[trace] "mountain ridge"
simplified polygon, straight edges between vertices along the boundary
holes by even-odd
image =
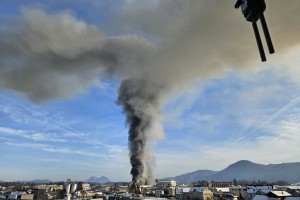
[[[39,184],[47,184],[53,182],[51,180],[45,179],[36,179],[32,180],[28,180],[30,181],[26,180],[17,180],[16,182],[30,183]]]
[[[233,181],[234,179],[239,180],[243,180],[254,181],[259,180],[271,182],[281,181],[285,181],[289,183],[295,183],[299,182],[300,178],[300,162],[285,163],[277,164],[260,164],[252,162],[248,160],[239,160],[220,171],[204,170],[199,170],[192,172],[179,175],[174,177],[168,177],[161,180],[171,179],[175,180],[179,184],[196,182],[204,180],[205,181]],[[208,175],[204,173],[209,172]]]

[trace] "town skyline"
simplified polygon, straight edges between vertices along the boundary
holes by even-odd
[[[289,5],[277,0],[267,1],[266,16],[276,51],[274,55],[268,57],[268,62],[261,63],[250,24],[245,21],[240,11],[233,8],[233,3],[212,1],[178,3],[167,0],[143,1],[139,0],[93,1],[66,0],[41,2],[37,0],[20,1],[4,0],[0,6],[0,181],[47,179],[54,181],[65,180],[70,177],[75,180],[84,180],[91,176],[107,176],[113,181],[131,181],[128,142],[128,128],[123,109],[118,101],[122,81],[129,79],[151,81],[144,91],[154,92],[155,107],[148,103],[140,106],[156,117],[150,127],[151,134],[147,135],[147,162],[151,167],[153,177],[170,177],[202,169],[219,170],[239,160],[250,160],[255,163],[274,164],[296,162],[299,157],[300,133],[300,95],[299,40],[300,6],[298,0],[290,0]]]

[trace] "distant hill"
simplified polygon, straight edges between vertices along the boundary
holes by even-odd
[[[17,182],[29,183],[40,184],[45,184],[53,182],[47,179],[36,179],[34,180],[29,181],[27,180],[18,180]]]
[[[254,163],[246,160],[242,160],[235,163],[229,166],[223,170],[207,178],[211,180],[221,181],[237,179],[238,180],[263,180],[273,182],[281,180],[285,181],[289,183],[294,183],[300,181],[300,162],[291,163],[273,164],[266,165]]]
[[[194,172],[181,175],[174,177],[170,177],[166,179],[171,179],[175,180],[179,183],[189,183],[203,180],[210,181],[214,180],[215,181],[232,181],[233,179],[240,180],[250,180],[248,181],[258,180],[272,182],[281,181],[279,180],[285,181],[289,183],[295,183],[299,182],[300,178],[300,162],[288,163],[276,164],[272,164],[266,165],[254,163],[250,161],[245,160],[241,160],[228,166],[227,168],[218,172],[207,170],[199,170]],[[204,173],[207,172],[207,175]]]
[[[226,180],[231,180],[235,179],[240,180],[258,180],[258,179],[255,177],[260,176],[260,173],[263,169],[264,171],[265,165],[253,163],[253,162],[245,160],[242,160],[230,165],[226,168],[211,176],[207,177],[207,179],[219,181]],[[259,180],[262,180],[260,177]]]
[[[28,181],[27,182],[38,184],[44,184],[53,182],[47,179],[34,179],[36,180]]]
[[[170,180],[170,179],[174,180],[179,184],[189,183],[201,180],[205,180],[208,177],[213,175],[217,173],[217,171],[207,170],[200,170],[196,171],[173,177],[170,177],[162,179],[163,180]]]
[[[113,182],[111,180],[104,176],[98,177],[100,178],[93,176],[89,178],[85,181],[91,183],[102,183]]]

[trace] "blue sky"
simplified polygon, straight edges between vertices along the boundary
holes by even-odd
[[[158,141],[148,143],[155,157],[154,177],[159,178],[179,175],[201,169],[221,170],[236,161],[245,159],[264,164],[290,162],[298,162],[300,141],[300,114],[299,59],[300,47],[298,42],[288,48],[278,44],[279,50],[273,56],[267,55],[269,62],[260,63],[254,39],[251,37],[251,46],[246,48],[253,48],[253,58],[247,62],[250,67],[246,67],[241,70],[235,66],[235,61],[227,63],[221,73],[200,75],[182,88],[168,93],[162,107],[161,122],[165,136]],[[75,180],[84,180],[91,176],[106,176],[114,181],[131,181],[127,144],[128,133],[122,109],[115,102],[117,98],[120,79],[118,74],[112,77],[100,77],[62,98],[52,98],[38,102],[30,100],[26,92],[7,87],[0,80],[0,180],[6,181],[43,178],[55,181],[71,178]],[[150,7],[148,15],[158,1],[142,4],[135,0],[101,1],[20,1],[6,0],[0,6],[0,15],[1,29],[6,29],[5,23],[11,20],[20,21],[23,9],[38,9],[50,15],[61,13],[68,13],[76,19],[90,25],[98,27],[109,36],[121,35],[130,33],[146,38],[155,45],[159,46],[164,37],[172,37],[159,29],[151,29],[155,24],[135,29],[130,20],[126,25],[119,16],[123,11],[126,19],[134,19],[126,15],[126,9],[135,11],[138,15],[140,11]],[[274,28],[274,48],[282,37]],[[204,59],[203,65],[217,65],[220,63]],[[249,31],[252,35],[250,24],[244,24],[243,30]],[[244,21],[239,11],[237,21]],[[287,30],[286,36],[292,33]],[[181,79],[178,84],[185,83]],[[241,45],[241,52],[245,47]]]

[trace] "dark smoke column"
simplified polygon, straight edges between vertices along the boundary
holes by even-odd
[[[123,107],[123,112],[126,116],[126,123],[129,129],[128,134],[129,134],[128,139],[130,161],[132,168],[131,170],[132,180],[135,183],[143,184],[147,184],[152,174],[152,169],[146,165],[147,158],[146,151],[147,135],[152,127],[154,122],[159,114],[160,105],[159,102],[159,97],[158,99],[160,89],[158,85],[150,83],[144,80],[136,79],[123,80],[119,89],[119,94],[117,104]]]

